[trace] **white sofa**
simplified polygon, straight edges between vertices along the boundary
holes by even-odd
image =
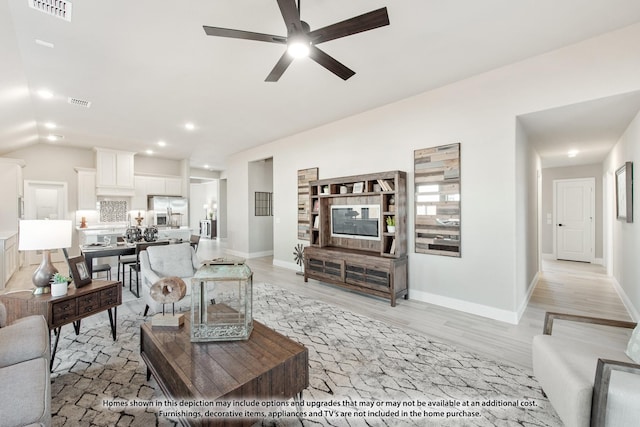
[[[146,304],[144,315],[162,312],[162,305],[151,298],[150,293],[151,286],[163,277],[176,276],[184,280],[187,290],[185,297],[174,305],[177,310],[189,309],[191,304],[191,280],[198,268],[200,268],[201,264],[194,250],[189,243],[155,246],[151,246],[140,253],[140,271],[142,283],[141,294]],[[171,306],[167,306],[164,310],[172,310]]]
[[[49,330],[46,321],[43,316],[30,316],[18,319],[9,325],[5,325],[6,316],[5,307],[0,303],[0,427],[19,426],[51,426],[51,395]]]
[[[628,356],[629,349],[624,346],[617,347],[604,345],[595,338],[593,342],[580,341],[564,334],[552,335],[553,320],[560,320],[615,327],[634,328],[636,323],[557,313],[546,313],[543,335],[534,336],[532,347],[533,369],[534,375],[565,426],[566,427],[611,426],[624,426],[637,425],[640,415],[640,365],[634,363]]]

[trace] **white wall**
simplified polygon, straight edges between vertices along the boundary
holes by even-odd
[[[523,314],[529,297],[534,289],[540,264],[539,256],[538,219],[539,197],[538,185],[541,174],[541,159],[530,142],[521,124],[517,120],[516,125],[516,180],[517,184],[516,193],[516,234],[525,237],[516,239],[517,252],[522,255],[516,258],[515,304],[518,310],[518,318]]]
[[[612,273],[624,302],[635,320],[640,320],[640,264],[637,259],[640,252],[640,211],[638,210],[640,197],[640,185],[633,185],[633,199],[634,223],[628,223],[623,220],[617,220],[615,210],[615,179],[606,179],[607,185],[605,189],[605,198],[612,202],[605,208],[610,211],[606,218],[611,218],[612,224],[610,228],[612,232],[612,263],[613,269]],[[640,112],[628,127],[625,133],[606,159],[603,165],[603,171],[606,176],[615,177],[615,173],[625,162],[630,161],[634,163],[634,180],[638,182],[640,167]]]
[[[204,205],[208,205],[208,212],[212,210],[214,206],[218,204],[218,180],[212,180],[212,181],[200,183],[190,183],[190,196],[189,203],[190,207],[189,216],[189,224],[195,234],[199,234],[199,221],[203,219],[208,219],[209,217],[205,215]]]
[[[640,24],[511,65],[268,144],[232,156],[227,169],[229,209],[229,246],[240,252],[248,252],[250,237],[248,233],[247,171],[249,162],[269,157],[274,159],[275,228],[274,263],[288,266],[291,250],[297,242],[297,197],[296,178],[298,169],[319,167],[320,179],[396,169],[408,171],[409,213],[413,208],[413,150],[461,141],[462,195],[462,258],[453,258],[413,253],[413,212],[408,216],[410,297],[510,322],[517,322],[519,310],[529,288],[531,243],[523,244],[532,235],[530,219],[521,224],[516,219],[519,212],[531,212],[531,197],[517,198],[517,190],[530,187],[535,165],[521,159],[516,163],[516,119],[519,115],[640,89],[640,50],[636,48],[640,36]],[[515,170],[526,167],[525,172]]]
[[[271,158],[252,162],[249,165],[248,197],[249,215],[249,257],[272,255],[274,241],[273,237],[274,223],[274,216],[255,216],[255,192],[273,192],[273,162]]]

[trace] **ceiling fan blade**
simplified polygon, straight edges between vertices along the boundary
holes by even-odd
[[[296,5],[295,0],[277,0],[280,10],[287,28],[288,34],[293,34],[297,33],[302,32],[302,23],[301,23],[299,11]]]
[[[267,82],[277,82],[284,72],[292,62],[294,58],[293,58],[286,50],[265,80]]]
[[[287,38],[285,37],[260,33],[216,27],[204,26],[203,27],[207,35],[212,36],[224,37],[240,39],[260,41],[284,44],[287,42]]]
[[[309,37],[312,43],[317,44],[331,40],[389,25],[389,20],[386,6],[382,8],[366,13],[347,20],[318,29],[310,32]]]
[[[321,65],[344,80],[346,80],[353,76],[355,72],[344,65],[315,46],[312,45],[310,50],[309,57],[319,64]]]

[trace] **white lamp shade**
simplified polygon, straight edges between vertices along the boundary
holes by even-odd
[[[21,220],[19,224],[19,250],[44,250],[64,248],[69,248],[72,244],[72,220]]]

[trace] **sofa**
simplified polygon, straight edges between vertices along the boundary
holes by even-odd
[[[195,251],[189,243],[158,246],[150,246],[144,251],[140,252],[141,295],[146,305],[144,315],[162,312],[162,305],[151,298],[150,290],[152,285],[162,278],[171,276],[180,277],[185,283],[187,288],[185,297],[174,305],[177,310],[190,309],[191,303],[191,280],[195,273],[202,264],[198,258]],[[172,310],[171,306],[164,309]]]
[[[547,312],[545,319],[543,334],[535,336],[532,344],[533,372],[543,391],[553,406],[565,427],[610,426],[608,427],[637,425],[640,418],[640,362],[640,329],[635,322],[622,321],[559,313]],[[592,341],[579,340],[566,333],[551,334],[554,320],[594,325],[600,325],[595,327]],[[595,329],[602,326],[635,329],[627,345],[606,345],[598,339]]]
[[[0,415],[0,427],[21,426],[51,426],[50,340],[49,331],[46,321],[43,316],[30,316],[19,319],[6,326],[6,309],[0,302]]]

